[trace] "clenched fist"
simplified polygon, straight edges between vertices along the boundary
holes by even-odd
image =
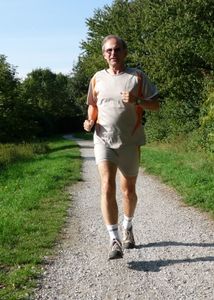
[[[128,103],[134,103],[136,100],[136,96],[130,92],[126,91],[122,91],[124,92],[121,92],[122,100],[123,102]]]
[[[85,120],[83,124],[84,129],[89,132],[90,132],[94,124],[94,121],[92,120]]]

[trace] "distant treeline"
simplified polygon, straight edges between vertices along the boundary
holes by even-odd
[[[70,75],[56,74],[47,69],[38,69],[31,72],[22,83],[16,78],[15,69],[6,60],[5,56],[0,56],[0,141],[4,142],[41,136],[57,132],[76,130],[82,128],[82,121],[86,113],[86,98],[88,85],[90,78],[96,71],[105,67],[101,49],[101,41],[107,34],[117,34],[127,41],[129,53],[126,61],[129,66],[142,68],[157,86],[160,92],[161,108],[159,113],[146,113],[146,128],[150,140],[168,140],[180,137],[190,138],[195,147],[199,146],[214,151],[214,78],[213,74],[214,56],[214,4],[213,0],[182,1],[178,0],[115,0],[112,5],[94,11],[94,15],[86,20],[88,31],[87,39],[81,43],[82,52]]]
[[[0,56],[0,142],[13,142],[28,141],[39,137],[43,137],[51,135],[55,133],[79,130],[81,122],[82,126],[83,112],[75,99],[72,89],[72,79],[68,76],[61,74],[56,74],[47,69],[37,69],[32,71],[22,82],[15,77],[15,70],[6,60],[5,56]]]

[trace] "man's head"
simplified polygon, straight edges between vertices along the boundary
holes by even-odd
[[[120,44],[121,48],[124,48],[122,49],[127,50],[127,45],[125,41],[123,39],[116,35],[109,35],[105,37],[102,42],[102,51],[103,53],[105,49],[105,45],[108,40],[113,39],[117,40]]]
[[[127,55],[127,45],[125,41],[119,37],[115,35],[108,35],[103,39],[102,46],[102,51],[104,58],[110,66],[115,67],[119,67],[123,65],[126,57]]]

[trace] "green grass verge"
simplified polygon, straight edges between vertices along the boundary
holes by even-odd
[[[50,151],[46,154],[36,155],[32,158],[25,161],[14,162],[1,170],[0,175],[0,283],[0,299],[7,300],[29,299],[29,294],[32,288],[35,284],[35,280],[40,273],[41,264],[44,257],[49,254],[65,221],[68,207],[70,203],[65,187],[81,179],[80,175],[81,163],[79,148],[74,142],[58,138],[49,142],[48,144]]]
[[[164,145],[156,144],[158,145],[148,145],[142,148],[141,155],[142,165],[148,173],[151,173],[158,176],[166,183],[174,187],[179,193],[187,204],[195,206],[203,210],[211,213],[212,217],[214,216],[214,158],[212,154],[207,154],[203,152],[194,152],[190,151],[186,152],[176,148],[176,146]]]

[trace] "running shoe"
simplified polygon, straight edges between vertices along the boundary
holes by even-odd
[[[128,229],[124,229],[123,236],[123,248],[126,249],[133,249],[135,246],[135,242],[133,233],[133,229],[131,226],[131,228],[127,230]]]
[[[109,256],[109,260],[114,259],[122,258],[123,256],[123,254],[122,245],[120,241],[116,239],[113,239],[112,243],[111,241]]]

